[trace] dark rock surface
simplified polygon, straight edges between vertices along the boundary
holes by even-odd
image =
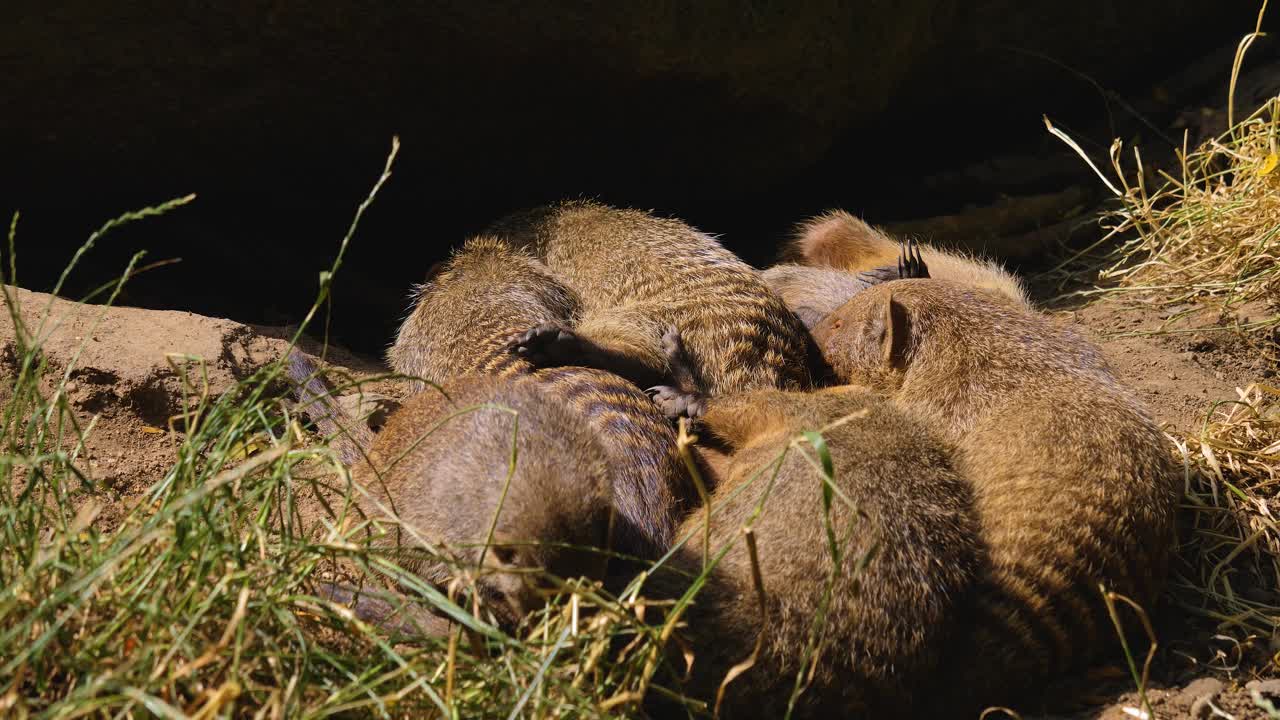
[[[578,193],[682,215],[758,261],[767,260],[779,235],[800,216],[833,204],[886,219],[946,214],[956,199],[913,195],[914,179],[991,154],[1003,143],[1041,136],[1040,113],[1088,123],[1104,113],[1104,98],[1066,67],[1100,78],[1110,87],[1143,87],[1196,47],[1221,45],[1253,27],[1251,3],[1083,0],[1073,3],[939,0],[673,3],[323,2],[66,2],[10,4],[0,25],[0,213],[22,208],[20,283],[43,289],[89,230],[120,211],[194,191],[200,199],[172,216],[124,230],[99,250],[97,265],[72,287],[91,287],[139,247],[186,262],[136,279],[127,301],[268,321],[292,319],[313,294],[316,272],[327,264],[356,204],[376,175],[393,132],[405,141],[397,176],[364,227],[339,285],[337,331],[363,348],[384,342],[410,284],[466,232],[515,207]]]

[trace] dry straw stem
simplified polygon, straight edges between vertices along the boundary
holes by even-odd
[[[1229,91],[1230,128],[1223,134],[1189,151],[1186,133],[1177,158],[1177,178],[1166,171],[1145,166],[1136,146],[1132,152],[1132,169],[1127,169],[1123,145],[1117,139],[1111,147],[1110,160],[1118,185],[1107,178],[1072,139],[1045,120],[1049,130],[1079,154],[1119,198],[1119,207],[1103,215],[1101,223],[1106,232],[1104,239],[1075,255],[1062,265],[1071,264],[1117,237],[1123,241],[1090,263],[1103,287],[1081,293],[1085,295],[1120,292],[1166,306],[1190,305],[1193,310],[1175,315],[1174,320],[1211,310],[1211,323],[1244,303],[1258,301],[1275,310],[1280,304],[1280,267],[1276,264],[1280,222],[1280,154],[1277,141],[1280,124],[1280,97],[1270,99],[1245,119],[1235,123],[1234,92],[1246,50],[1261,33],[1257,29],[1241,41],[1232,69]],[[1233,326],[1261,334],[1280,324],[1280,314],[1273,314],[1261,320]],[[1154,191],[1147,184],[1161,183]]]
[[[1238,400],[1219,402],[1210,412],[1199,434],[1179,443],[1187,460],[1199,471],[1189,475],[1185,503],[1191,517],[1188,540],[1181,550],[1183,567],[1176,572],[1173,590],[1176,602],[1188,610],[1219,622],[1221,628],[1270,639],[1277,632],[1280,607],[1280,532],[1274,517],[1280,506],[1280,389],[1257,383],[1238,392]]]

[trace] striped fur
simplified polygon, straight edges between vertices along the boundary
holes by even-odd
[[[944,280],[899,280],[866,289],[815,327],[814,335],[839,379],[886,391],[900,407],[939,429],[957,449],[955,467],[971,483],[990,562],[970,607],[970,637],[961,639],[943,676],[954,682],[947,702],[968,706],[1010,702],[1062,671],[1081,666],[1117,644],[1098,589],[1099,583],[1148,607],[1156,600],[1173,545],[1174,515],[1180,487],[1166,440],[1134,397],[1118,384],[1095,346],[1014,301]]]
[[[707,431],[729,445],[733,454],[716,465],[722,477],[712,496],[710,545],[713,556],[726,544],[732,545],[686,613],[684,634],[693,653],[693,670],[684,690],[710,702],[727,671],[750,654],[759,634],[764,632],[762,652],[754,666],[727,686],[723,717],[783,717],[798,674],[806,674],[810,639],[835,563],[829,549],[822,499],[822,477],[802,454],[813,455],[813,448],[804,444],[789,450],[770,486],[770,466],[800,431],[834,425],[822,433],[834,467],[830,526],[841,546],[841,574],[835,578],[808,686],[797,703],[792,717],[904,717],[916,710],[925,696],[914,691],[936,673],[944,650],[959,631],[963,598],[969,594],[982,556],[969,489],[950,465],[950,449],[926,427],[869,390],[846,387],[806,393],[768,390],[711,398],[701,421]],[[656,597],[678,597],[702,568],[703,515],[694,513],[683,524],[678,536],[690,538],[669,562],[682,573],[656,573],[648,583]],[[752,566],[741,532],[749,524],[757,541],[767,612],[763,614],[753,588]]]
[[[642,211],[618,209],[587,201],[570,201],[509,217],[493,226],[490,231],[528,249],[580,297],[583,311],[573,328],[577,335],[643,366],[652,380],[667,376],[669,370],[661,344],[662,335],[670,328],[678,329],[691,356],[695,379],[702,392],[713,395],[763,388],[806,388],[812,385],[812,364],[817,360],[805,328],[768,287],[761,275],[710,237],[677,220],[660,218]]]
[[[415,305],[387,356],[395,372],[442,384],[465,375],[531,376],[550,398],[567,403],[601,440],[609,459],[617,518],[613,537],[615,550],[648,559],[666,551],[677,521],[697,499],[676,447],[674,429],[649,398],[628,381],[606,371],[572,366],[537,370],[512,352],[512,342],[530,327],[546,322],[573,323],[580,313],[580,301],[543,264],[524,251],[488,236],[470,239],[416,292]]]
[[[816,268],[833,268],[856,273],[895,265],[900,252],[901,242],[845,211],[832,210],[802,223],[797,230],[794,238],[784,254],[788,261]],[[1006,297],[1028,308],[1034,307],[1020,280],[996,262],[958,252],[950,252],[921,243],[920,251],[932,277],[984,289]],[[795,305],[788,297],[788,305]]]

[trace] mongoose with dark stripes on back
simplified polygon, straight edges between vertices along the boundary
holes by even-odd
[[[574,324],[546,323],[532,329],[523,340],[521,351],[539,365],[584,364],[616,371],[644,387],[661,383],[670,370],[660,340],[671,326],[680,331],[691,358],[691,373],[702,393],[713,395],[770,387],[802,389],[809,387],[818,358],[804,327],[769,288],[759,273],[719,244],[717,240],[680,221],[660,218],[642,211],[619,209],[587,201],[569,201],[510,216],[491,227],[490,232],[528,249],[580,296],[583,312]]]
[[[469,374],[509,376],[531,375],[547,393],[568,404],[595,434],[608,455],[615,508],[614,548],[623,554],[652,559],[667,550],[678,519],[696,503],[696,491],[678,454],[674,429],[644,393],[627,380],[602,370],[571,366],[537,369],[514,351],[514,342],[529,328],[545,322],[570,323],[580,313],[578,296],[556,279],[544,265],[523,250],[493,238],[481,237],[469,240],[418,289],[413,310],[403,324],[387,357],[394,371],[438,384]]]
[[[336,436],[333,445],[341,458],[359,457],[352,467],[353,502],[374,524],[375,544],[395,550],[399,566],[442,587],[469,569],[478,573],[477,587],[501,623],[511,626],[541,605],[546,576],[604,578],[612,510],[608,454],[569,405],[548,394],[533,379],[472,376],[450,381],[442,390],[416,394],[390,415],[382,431],[373,436],[358,423],[329,400],[327,387],[316,376],[314,364],[296,352],[289,359],[288,374],[295,381],[301,409],[309,414],[323,433]],[[424,548],[434,548],[440,554],[423,554]]]
[[[527,374],[535,368],[512,351],[514,342],[533,325],[551,322],[571,323],[581,312],[581,300],[542,263],[527,252],[489,235],[468,239],[448,260],[438,265],[424,283],[415,288],[412,310],[401,326],[386,358],[394,371],[420,379],[411,388],[420,392],[426,382],[438,384],[466,374]]]
[[[896,264],[901,243],[847,212],[836,210],[827,212],[801,224],[784,254],[784,262],[765,271],[764,275],[770,286],[811,329],[820,319],[867,286],[896,278]],[[921,243],[916,250],[929,269],[931,277],[980,288],[1006,297],[1030,309],[1032,304],[1021,282],[997,263],[957,252],[949,252]]]
[[[970,637],[959,645],[943,675],[955,681],[951,708],[1013,701],[1017,692],[1034,690],[1049,677],[1087,662],[1117,642],[1098,584],[1149,607],[1159,592],[1173,544],[1174,517],[1181,486],[1165,437],[1131,393],[1118,384],[1096,346],[1010,298],[939,278],[890,281],[862,291],[814,327],[814,336],[838,378],[885,393],[899,407],[937,429],[956,449],[955,467],[971,484],[989,562],[971,606]]]
[[[766,390],[709,398],[699,425],[730,448],[730,454],[715,465],[721,477],[712,495],[711,558],[726,544],[733,544],[681,620],[694,666],[684,691],[711,704],[728,670],[749,657],[762,632],[761,653],[754,666],[727,685],[723,710],[726,717],[783,717],[799,674],[807,687],[796,703],[795,717],[907,717],[916,710],[916,687],[928,683],[957,631],[959,601],[970,591],[982,553],[968,485],[951,469],[949,449],[925,427],[866,389],[842,386],[808,393]],[[670,562],[673,571],[656,570],[644,589],[649,597],[678,597],[702,568],[703,515],[697,512],[686,519],[677,535],[687,539]],[[839,548],[839,561],[833,559],[823,505],[821,462],[812,445],[798,444],[777,464],[780,454],[804,430],[820,430],[834,466],[829,526]],[[750,524],[756,540],[767,612],[762,613],[752,579],[752,562],[741,530]],[[768,487],[761,515],[751,519]],[[830,584],[830,601],[822,599]]]

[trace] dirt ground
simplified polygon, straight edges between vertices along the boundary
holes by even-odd
[[[43,345],[51,369],[44,389],[50,391],[79,351],[66,392],[85,426],[92,422],[84,468],[113,502],[97,521],[110,528],[170,466],[177,440],[169,428],[169,418],[181,412],[184,400],[205,390],[215,395],[281,353],[287,345],[284,328],[257,327],[181,312],[79,306],[54,299]],[[1073,308],[1060,303],[1050,311],[1098,341],[1119,377],[1146,400],[1157,419],[1173,431],[1194,432],[1215,400],[1236,398],[1236,389],[1274,377],[1276,362],[1225,327],[1263,309],[1246,307],[1235,317],[1222,318],[1224,329],[1190,332],[1186,322],[1175,325],[1171,334],[1148,335],[1179,309],[1161,310],[1112,296]],[[1156,612],[1160,647],[1152,672],[1151,704],[1158,717],[1265,717],[1250,695],[1256,692],[1280,702],[1280,681],[1259,681],[1251,674],[1260,664],[1241,661],[1241,653],[1252,659],[1271,655],[1270,638],[1215,640],[1216,628],[1166,607]],[[1135,718],[1140,701],[1123,667],[1102,667],[1084,678],[1068,678],[1044,704],[1059,711],[1043,717]],[[6,315],[0,326],[0,374],[12,376],[17,360],[14,330]],[[46,295],[16,290],[22,316],[32,328],[51,299]],[[378,372],[378,361],[331,348],[329,359],[360,374]],[[203,357],[202,363],[165,359],[168,352]],[[170,363],[189,368],[186,385]],[[7,399],[8,382],[0,386],[0,403]],[[394,395],[392,386],[377,389]]]

